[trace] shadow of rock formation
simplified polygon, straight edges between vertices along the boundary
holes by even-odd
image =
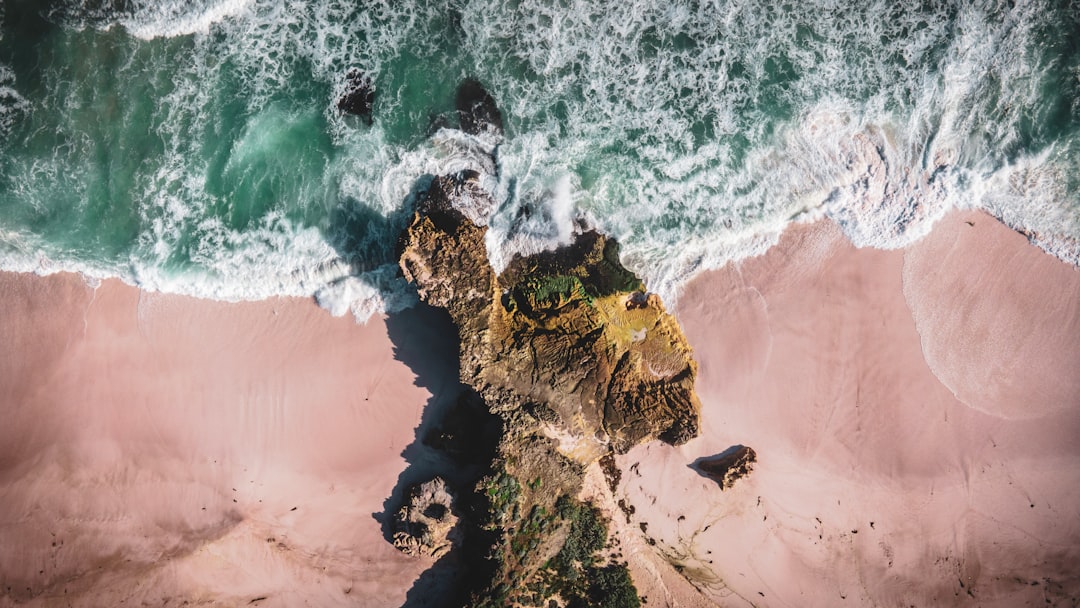
[[[716,455],[699,458],[687,466],[702,476],[717,482],[721,490],[729,489],[737,480],[746,476],[751,472],[756,461],[756,452],[751,448],[741,445],[735,445]]]
[[[394,358],[408,365],[416,376],[415,384],[426,389],[433,395],[425,406],[413,441],[400,453],[408,464],[383,506],[383,511],[372,516],[380,522],[386,542],[393,542],[394,518],[410,489],[435,477],[444,478],[459,498],[455,509],[465,514],[475,507],[470,501],[475,484],[487,472],[502,430],[497,417],[490,415],[476,393],[460,382],[458,356],[459,348],[457,332],[447,312],[424,304],[388,315],[386,322],[389,336],[394,346]],[[463,540],[420,576],[406,595],[405,608],[456,606],[464,604],[468,579],[477,575],[477,568],[483,566],[472,558],[472,544],[486,548],[490,543],[479,530],[463,529],[459,535]],[[458,525],[468,526],[471,518],[465,517]]]

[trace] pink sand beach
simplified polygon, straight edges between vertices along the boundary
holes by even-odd
[[[1080,355],[1080,271],[1049,256],[988,215],[973,212],[949,214],[928,237],[905,250],[855,249],[831,222],[790,229],[769,253],[700,277],[690,285],[677,311],[702,367],[697,387],[703,404],[702,436],[678,448],[657,444],[641,446],[619,459],[624,480],[617,494],[636,510],[627,528],[646,526],[648,540],[633,545],[636,580],[655,579],[667,562],[676,563],[694,584],[674,575],[640,586],[652,605],[687,606],[1068,606],[1080,599]],[[750,445],[759,457],[754,471],[726,492],[687,466],[698,457],[715,455],[734,445]]]
[[[414,371],[396,358],[385,321],[374,319],[366,325],[331,316],[308,300],[288,299],[232,304],[142,292],[111,280],[92,290],[76,275],[37,276],[0,274],[4,314],[0,319],[0,401],[3,421],[0,432],[0,605],[89,606],[206,604],[245,605],[259,597],[261,606],[401,606],[412,583],[432,563],[403,555],[386,542],[375,518],[406,464],[400,453],[411,443],[423,409],[440,382],[456,385],[456,368],[428,370],[429,389],[417,386]]]
[[[604,497],[646,606],[1074,606],[1080,590],[1080,271],[1051,257],[986,214],[952,213],[922,241],[897,252],[854,248],[829,221],[790,228],[768,253],[698,277],[687,287],[676,312],[700,360],[701,436],[677,448],[654,442],[617,459],[623,475],[615,496],[634,511],[629,517]],[[65,606],[171,605],[400,606],[431,561],[403,555],[387,542],[377,519],[407,463],[401,453],[414,439],[425,405],[456,387],[455,353],[431,354],[453,344],[420,323],[393,328],[386,318],[359,325],[296,298],[234,304],[149,293],[110,280],[92,289],[77,275],[0,275],[0,605]],[[754,448],[759,459],[752,473],[725,491],[687,465],[741,443]]]

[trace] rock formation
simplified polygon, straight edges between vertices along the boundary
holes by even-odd
[[[408,493],[406,501],[395,516],[394,524],[393,545],[407,554],[437,558],[441,557],[450,551],[452,547],[460,543],[460,533],[457,527],[458,519],[454,512],[454,497],[449,491],[444,480],[438,477],[429,481],[413,486]]]
[[[469,607],[579,605],[639,607],[640,603],[625,565],[600,554],[607,546],[607,522],[595,508],[577,500],[586,465],[654,438],[678,445],[698,434],[700,404],[693,390],[697,368],[687,341],[656,295],[647,293],[641,281],[619,263],[617,243],[594,231],[580,233],[571,244],[549,252],[514,259],[497,275],[486,257],[485,228],[474,223],[460,209],[496,206],[473,172],[464,172],[434,179],[417,200],[415,213],[398,244],[400,268],[425,303],[447,310],[460,335],[460,380],[473,389],[486,410],[501,420],[488,470],[467,500],[468,540],[464,559],[472,575],[465,593]],[[486,452],[463,448],[463,439],[488,435],[468,430],[472,426],[446,421],[424,440],[465,464]],[[463,85],[458,100],[482,96]],[[471,105],[473,116],[487,113],[481,105]],[[461,413],[470,411],[467,400],[457,405]],[[492,124],[490,113],[477,119]]]
[[[353,69],[347,74],[345,91],[339,99],[337,105],[339,111],[361,117],[369,126],[372,122],[372,116],[375,94],[375,88],[370,78],[359,70]]]
[[[657,438],[678,445],[697,435],[700,405],[693,389],[697,369],[692,352],[674,318],[666,312],[658,297],[645,291],[641,281],[619,264],[617,243],[592,230],[578,236],[571,245],[528,257],[516,257],[499,276],[489,266],[484,241],[485,228],[475,225],[453,206],[454,198],[491,199],[468,175],[436,178],[418,203],[416,213],[400,242],[400,264],[406,278],[415,285],[423,302],[446,309],[456,323],[461,341],[461,378],[482,396],[490,410],[525,426],[534,426],[559,443],[560,452],[585,465],[612,450],[620,454],[639,443]]]
[[[455,103],[459,118],[461,130],[467,133],[475,135],[485,131],[501,134],[503,130],[502,116],[493,98],[477,79],[469,78],[462,82],[457,91]]]
[[[728,489],[739,479],[746,476],[751,472],[756,461],[756,454],[754,449],[740,445],[730,448],[719,455],[699,459],[691,466],[703,475],[717,482],[722,490]]]
[[[593,230],[578,234],[568,246],[526,257],[515,257],[500,274],[489,263],[485,241],[486,228],[470,220],[497,206],[474,170],[431,179],[416,196],[414,216],[400,237],[397,250],[400,269],[425,304],[447,310],[459,333],[460,380],[471,389],[423,437],[424,444],[443,453],[463,470],[482,465],[471,493],[463,489],[457,527],[432,515],[451,517],[449,501],[435,514],[428,512],[446,487],[416,489],[398,514],[394,544],[413,554],[440,555],[455,543],[448,530],[463,530],[458,561],[468,575],[461,580],[463,604],[476,608],[511,606],[595,606],[636,608],[641,605],[625,563],[618,562],[607,540],[607,519],[593,506],[578,500],[588,464],[655,438],[678,445],[698,434],[700,405],[693,389],[697,368],[679,325],[635,275],[620,265],[618,243]],[[469,78],[458,89],[456,103],[461,127],[466,133],[502,135],[502,118],[491,96],[478,81]]]

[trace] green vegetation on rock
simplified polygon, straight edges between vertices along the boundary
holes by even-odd
[[[641,442],[659,439],[678,445],[697,435],[700,405],[693,388],[697,369],[689,343],[658,297],[648,293],[639,279],[619,263],[616,241],[589,230],[559,249],[514,259],[497,275],[488,262],[484,227],[471,222],[454,204],[459,196],[475,202],[491,196],[473,180],[450,175],[435,179],[418,199],[416,211],[399,244],[401,270],[425,303],[445,309],[456,324],[460,341],[460,377],[500,421],[501,436],[486,473],[463,501],[472,505],[466,509],[469,575],[465,592],[470,607],[584,607],[635,608],[641,605],[625,564],[617,562],[608,547],[607,520],[594,506],[578,501],[586,468],[607,453],[623,453]],[[463,457],[487,452],[468,449],[469,429],[445,423],[430,441]]]
[[[517,479],[504,471],[500,471],[495,474],[485,478],[480,482],[489,504],[489,513],[492,521],[488,522],[488,527],[498,526],[511,519],[516,518],[519,508],[519,501],[521,494],[521,486]]]
[[[607,544],[607,522],[593,506],[562,496],[556,506],[558,517],[569,524],[568,535],[559,553],[546,564],[542,576],[549,582],[548,593],[560,595],[569,608],[601,607],[620,608],[635,608],[641,605],[625,564],[613,563],[601,564],[600,553]]]
[[[524,511],[518,501],[508,506],[508,501],[525,500],[514,477],[502,471],[480,483],[490,501],[488,528],[499,528],[502,533],[489,553],[496,573],[488,587],[474,593],[472,600],[477,607],[512,606],[548,606],[553,599],[557,606],[571,608],[601,607],[610,608],[639,608],[640,602],[625,564],[607,561],[603,553],[607,545],[607,521],[595,507],[562,494],[551,509],[534,502],[524,517],[516,516]]]
[[[583,302],[589,306],[593,306],[593,297],[588,294],[579,278],[571,275],[556,275],[550,276],[532,277],[514,287],[511,298],[508,303],[511,307],[522,311],[526,315],[543,313],[549,311],[555,312],[573,302]]]

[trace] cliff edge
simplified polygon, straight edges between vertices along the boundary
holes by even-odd
[[[461,558],[470,574],[461,595],[469,606],[579,606],[638,607],[640,603],[616,540],[608,538],[608,522],[597,508],[578,500],[586,467],[600,458],[654,439],[680,445],[698,433],[700,405],[693,388],[697,369],[691,350],[676,321],[634,275],[620,264],[617,243],[594,230],[581,233],[569,245],[531,256],[514,258],[503,272],[496,274],[489,262],[485,245],[486,227],[475,224],[454,205],[494,208],[496,203],[479,184],[473,172],[435,178],[418,197],[414,214],[398,244],[400,268],[425,303],[448,310],[460,336],[460,380],[474,390],[487,414],[498,416],[502,433],[492,439],[494,456],[476,486],[461,493],[462,504],[453,508],[464,516],[467,537]],[[450,455],[469,451],[455,440],[471,422],[448,418],[434,434]],[[394,541],[402,546],[428,546],[404,532]]]
[[[486,228],[473,223],[452,204],[456,197],[491,198],[467,173],[437,178],[420,198],[412,221],[401,238],[399,263],[406,278],[415,285],[423,302],[448,310],[461,336],[461,380],[476,389],[491,410],[521,429],[533,428],[557,442],[560,453],[585,465],[612,451],[622,454],[638,443],[658,439],[677,446],[697,435],[701,407],[693,389],[697,370],[691,349],[674,318],[666,312],[658,296],[647,293],[641,281],[618,262],[618,243],[594,231],[583,232],[569,246],[527,257],[516,257],[498,276],[488,262],[484,241]]]

